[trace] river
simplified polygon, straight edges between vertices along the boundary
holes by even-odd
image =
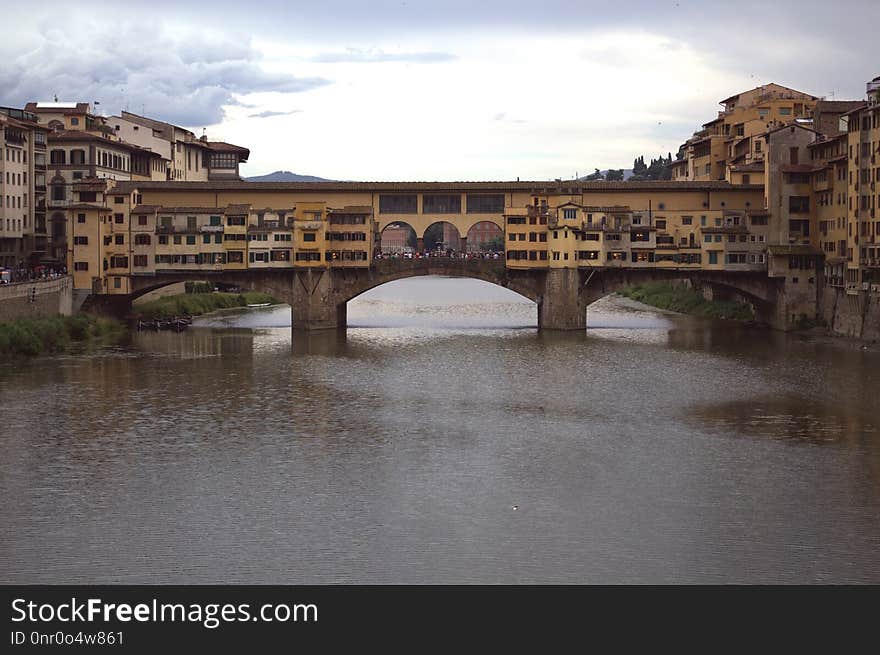
[[[777,333],[662,313],[621,298],[607,298],[590,307],[586,333],[537,333],[535,305],[512,293],[479,281],[425,278],[389,283],[350,302],[348,332],[291,335],[289,307],[236,311],[205,317],[186,333],[138,333],[124,346],[89,354],[0,363],[0,583],[747,583],[880,582],[880,353],[842,341]]]

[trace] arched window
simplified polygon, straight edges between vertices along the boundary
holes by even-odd
[[[85,151],[80,149],[76,149],[70,151],[70,164],[85,164]]]
[[[62,165],[66,164],[66,152],[63,150],[52,150],[50,153],[50,163]]]
[[[59,131],[64,129],[64,125],[63,122],[57,120],[53,120],[48,123],[48,129],[55,131]]]

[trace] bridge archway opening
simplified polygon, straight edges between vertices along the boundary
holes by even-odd
[[[454,277],[442,275],[422,275],[383,282],[366,290],[346,302],[347,325],[351,328],[366,327],[400,328],[413,327],[436,329],[498,328],[522,328],[537,327],[537,303],[517,292],[493,282],[473,277]]]
[[[471,226],[466,235],[466,250],[473,253],[488,252],[504,253],[504,232],[495,222],[489,221],[481,221]]]
[[[460,251],[462,245],[460,232],[455,225],[447,221],[436,221],[428,226],[425,230],[423,237],[424,249],[428,251]]]
[[[410,253],[418,248],[418,239],[415,229],[409,224],[403,221],[398,221],[387,225],[380,233],[379,246],[379,251],[384,255],[400,254],[410,249]]]

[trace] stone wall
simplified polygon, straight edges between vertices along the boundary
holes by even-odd
[[[868,341],[880,341],[880,293],[861,291],[855,294],[848,294],[844,288],[826,286],[822,291],[820,298],[820,309],[822,317],[834,334],[861,339]]]
[[[32,282],[0,285],[0,321],[24,318],[40,318],[61,315],[72,315],[73,299],[72,293],[73,287],[71,276],[67,276],[47,281]]]

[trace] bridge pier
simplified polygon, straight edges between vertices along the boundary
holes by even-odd
[[[544,330],[582,330],[586,328],[586,303],[582,295],[581,272],[576,269],[549,269],[546,274],[543,292],[538,300],[538,328]]]
[[[294,330],[310,330],[333,329],[346,326],[347,308],[345,301],[339,302],[333,282],[333,270],[316,268],[293,272],[294,276],[291,302],[292,326]]]

